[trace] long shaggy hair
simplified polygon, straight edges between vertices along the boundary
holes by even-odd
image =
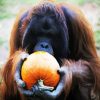
[[[65,62],[70,59],[75,61],[76,62],[80,60],[83,60],[88,62],[90,71],[86,71],[86,73],[90,73],[93,75],[92,78],[90,74],[90,76],[92,80],[91,83],[93,84],[91,89],[90,89],[96,96],[97,98],[100,94],[100,61],[97,55],[96,49],[94,44],[93,33],[92,29],[90,25],[82,13],[79,9],[71,5],[67,4],[56,4],[49,2],[45,2],[38,5],[37,5],[30,9],[24,12],[23,14],[19,15],[18,15],[13,28],[12,31],[10,39],[10,55],[4,67],[3,76],[4,79],[3,84],[4,84],[3,89],[3,100],[26,100],[28,99],[21,94],[20,94],[17,88],[16,82],[14,80],[14,71],[16,66],[15,66],[17,62],[20,57],[21,52],[29,49],[31,47],[24,48],[22,45],[22,39],[25,35],[25,31],[28,29],[30,24],[33,19],[34,23],[36,19],[41,19],[45,17],[45,16],[50,17],[54,20],[54,23],[56,26],[55,32],[56,31],[60,34],[58,38],[59,39],[58,44],[60,44],[60,48],[54,48],[54,53],[56,58],[60,59],[61,63],[61,66],[67,66],[67,62],[66,64]],[[84,91],[82,87],[77,87],[76,90],[70,89],[69,94],[67,96],[65,100],[73,100],[71,99],[78,100],[82,99],[87,100],[83,98],[88,95],[84,92],[82,91]],[[43,31],[41,31],[41,27],[36,27],[38,23],[35,23],[35,26],[33,26],[36,31],[43,33]],[[26,45],[27,44],[32,41],[32,37],[27,37]],[[88,89],[91,88],[88,86],[88,82],[85,83],[87,84],[83,83],[87,86],[84,88]],[[85,77],[88,77],[88,75],[84,73],[80,73]],[[85,78],[81,77],[82,80],[86,81]],[[78,85],[80,86],[80,81],[78,81]],[[67,92],[67,88],[63,90],[66,90]],[[76,92],[79,91],[80,91],[80,93]],[[100,98],[98,99],[95,100],[100,100]],[[54,41],[54,45],[56,45],[55,43]],[[58,99],[56,100],[60,100],[62,99]],[[82,92],[83,94],[83,95],[81,94]],[[86,99],[89,100],[91,99]],[[40,25],[41,26],[41,22]]]

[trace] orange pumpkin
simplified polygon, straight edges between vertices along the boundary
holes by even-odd
[[[57,84],[60,78],[59,74],[57,73],[57,69],[59,69],[60,68],[58,63],[54,57],[48,53],[43,51],[38,51],[28,56],[27,60],[23,63],[22,67],[21,74],[23,81],[25,81],[27,88],[29,89],[40,80],[43,80],[43,84],[46,86],[55,87]]]

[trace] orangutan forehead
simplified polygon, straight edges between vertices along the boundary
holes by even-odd
[[[56,18],[56,19],[60,19],[60,21],[65,19],[64,16],[64,14],[61,8],[61,7],[56,4],[49,2],[45,2],[34,6],[33,8],[29,10],[28,14],[28,18],[30,18],[30,19],[34,16],[52,16]]]
[[[56,4],[49,2],[45,2],[37,5],[34,5],[34,7],[28,10],[26,16],[24,16],[23,20],[21,20],[22,25],[20,29],[20,30],[22,34],[25,30],[28,24],[29,24],[32,19],[32,17],[36,17],[39,16],[41,18],[45,16],[53,17],[54,20],[55,18],[58,23],[62,23],[66,21],[63,11],[60,6],[59,6]]]

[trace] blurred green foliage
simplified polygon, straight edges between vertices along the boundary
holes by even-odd
[[[0,37],[0,46],[2,46],[5,41],[4,38]]]
[[[94,35],[96,44],[97,49],[99,49],[100,51],[100,30],[97,30]]]
[[[13,7],[16,10],[16,7],[15,6],[17,5],[17,7],[21,8],[20,6],[27,4],[26,5],[31,5],[33,4],[36,3],[36,0],[20,0],[20,1],[19,0],[14,0],[13,2],[12,0],[0,0],[0,20],[4,19],[4,18],[9,18],[9,17],[12,17],[16,15],[16,12],[13,12],[12,10],[13,10]],[[11,11],[12,13],[10,13]],[[10,13],[10,14],[9,14]]]
[[[97,3],[95,4],[100,5],[100,0],[67,0],[70,2],[75,3],[81,5],[85,4],[86,3]]]

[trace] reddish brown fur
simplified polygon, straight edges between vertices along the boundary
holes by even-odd
[[[97,55],[96,49],[94,43],[93,36],[93,32],[90,25],[89,25],[84,17],[80,11],[72,6],[68,5],[66,6],[72,10],[69,10],[75,12],[76,16],[73,16],[73,20],[69,18],[70,22],[70,30],[72,30],[72,35],[69,37],[75,38],[73,39],[76,41],[70,40],[72,44],[73,48],[71,52],[72,54],[70,59],[75,60],[80,59],[80,58],[88,62],[89,62],[89,68],[91,69],[93,76],[94,83],[93,88],[94,92],[99,95],[100,95],[100,65],[100,61]],[[22,53],[21,46],[21,41],[23,34],[23,33],[27,26],[28,22],[27,22],[31,16],[31,14],[30,14],[23,22],[25,26],[20,30],[19,28],[18,30],[18,22],[19,24],[20,17],[18,17],[13,28],[10,39],[10,55],[4,67],[3,76],[4,80],[3,85],[3,95],[4,99],[2,100],[8,100],[7,98],[12,95],[13,96],[9,99],[11,100],[25,100],[22,95],[18,92],[16,84],[14,80],[14,77],[15,65],[17,62],[20,56],[21,51]],[[67,65],[68,67],[68,63],[64,63],[68,61],[67,60],[63,60],[64,64],[62,65]],[[76,34],[73,34],[73,30],[75,32]],[[64,4],[60,4],[62,5],[58,5],[59,7]],[[73,66],[74,64],[75,63],[70,64]],[[68,88],[68,94],[69,92],[70,88],[69,90]],[[30,13],[32,13],[31,9],[30,12]],[[71,82],[69,85],[70,86]],[[70,61],[69,63],[71,63]],[[99,98],[98,100],[100,100]]]

